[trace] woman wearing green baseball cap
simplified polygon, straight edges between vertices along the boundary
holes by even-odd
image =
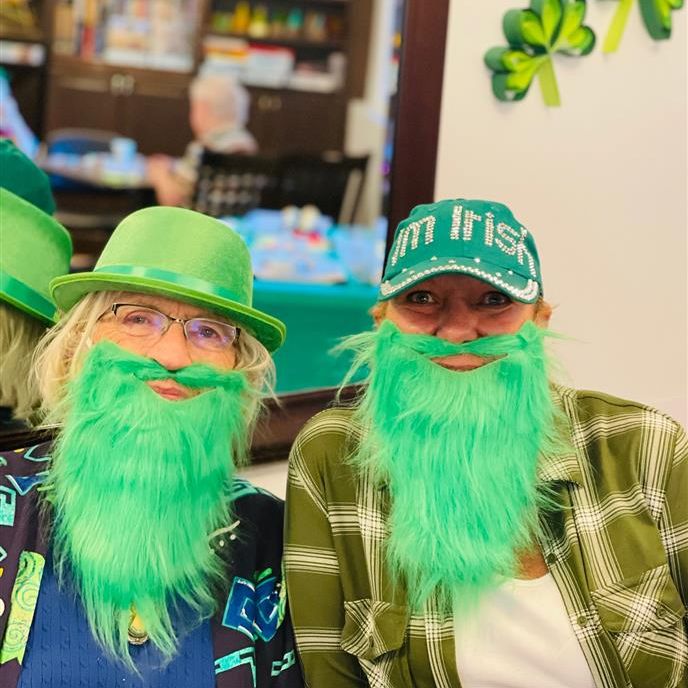
[[[355,366],[368,368],[367,385],[353,407],[326,410],[308,423],[297,438],[290,457],[285,538],[287,583],[297,643],[307,684],[332,688],[377,685],[401,687],[608,688],[618,685],[684,687],[688,658],[685,600],[688,596],[688,517],[688,440],[679,424],[650,407],[600,393],[572,389],[551,383],[552,365],[544,346],[551,309],[543,299],[540,263],[533,237],[503,204],[478,200],[452,199],[416,207],[396,230],[374,311],[377,330],[350,338],[345,346],[355,351]]]
[[[235,468],[246,461],[250,437],[263,393],[271,388],[274,369],[270,353],[281,345],[286,330],[280,321],[252,307],[252,274],[249,253],[240,236],[223,223],[186,209],[154,207],[131,214],[115,230],[92,272],[62,276],[52,281],[51,293],[62,313],[59,322],[43,341],[38,361],[38,376],[48,422],[60,424],[56,441],[3,456],[0,466],[13,488],[16,518],[0,534],[0,545],[8,554],[6,573],[0,580],[0,599],[27,579],[38,592],[26,606],[13,601],[0,634],[0,682],[4,686],[89,684],[95,675],[102,686],[209,687],[302,686],[281,576],[283,502],[235,476]]]

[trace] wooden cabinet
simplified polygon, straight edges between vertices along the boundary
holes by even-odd
[[[343,94],[328,94],[306,93],[284,90],[251,88],[251,114],[248,128],[259,143],[261,153],[270,154],[295,153],[318,153],[329,150],[341,150],[344,139],[346,100]]]
[[[174,155],[181,155],[192,136],[188,121],[188,87],[191,77],[187,75],[112,66],[86,62],[76,58],[55,56],[50,70],[47,109],[47,131],[69,127],[104,129],[134,138],[144,154],[159,152]]]

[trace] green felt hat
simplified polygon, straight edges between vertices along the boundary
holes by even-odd
[[[29,202],[51,216],[55,211],[55,204],[52,194],[48,176],[31,161],[10,139],[0,138],[0,187],[6,189]]]
[[[191,303],[225,316],[248,329],[271,353],[284,342],[286,327],[280,320],[252,308],[253,275],[249,251],[240,235],[220,221],[187,209],[160,206],[142,209],[126,217],[114,231],[92,272],[78,273],[57,278],[51,284],[52,294],[59,308],[66,312],[89,292],[110,290],[152,293]]]
[[[398,225],[388,258],[380,289],[379,300],[387,300],[421,282],[437,275],[453,273],[465,274],[488,283],[520,302],[534,303],[542,293],[542,284],[539,258],[533,237],[504,204],[483,200],[452,199],[416,206],[408,217]]]
[[[56,309],[49,292],[49,283],[53,278],[68,272],[72,251],[72,244],[70,236],[66,229],[52,217],[17,195],[4,188],[0,188],[0,299],[48,324],[53,324]]]

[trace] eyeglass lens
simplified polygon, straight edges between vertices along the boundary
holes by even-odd
[[[120,305],[116,304],[114,311],[116,319],[124,332],[135,337],[158,337],[163,335],[173,319],[154,309],[133,305]],[[208,350],[222,350],[228,348],[236,339],[237,329],[231,325],[202,318],[195,318],[185,321],[184,328],[187,340],[196,347]]]

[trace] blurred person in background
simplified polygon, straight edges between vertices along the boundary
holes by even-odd
[[[239,154],[255,154],[258,150],[257,142],[245,127],[249,117],[250,97],[247,91],[231,74],[205,74],[201,73],[192,82],[190,88],[190,123],[195,139],[187,147],[185,154],[181,159],[159,154],[150,156],[148,162],[148,176],[153,185],[159,205],[187,206],[190,202],[197,176],[203,150],[207,149],[216,153]]]
[[[0,685],[4,688],[39,686],[138,686],[148,688],[293,688],[301,686],[281,570],[283,501],[235,476],[235,468],[247,460],[253,428],[264,390],[270,390],[275,368],[271,356],[285,338],[282,322],[252,307],[252,273],[249,253],[238,234],[218,221],[186,209],[153,207],[130,214],[115,230],[93,271],[59,277],[50,286],[63,316],[42,342],[36,368],[47,420],[60,426],[55,441],[0,454],[0,546],[3,574],[0,578]]]
[[[10,139],[23,152],[31,159],[35,158],[39,148],[39,141],[24,119],[20,111],[11,89],[9,76],[4,68],[0,68],[0,137]]]
[[[49,283],[53,278],[68,273],[73,244],[68,231],[51,216],[55,209],[48,178],[10,139],[0,139],[0,434],[13,432],[30,424],[39,406],[38,390],[30,373],[34,349],[47,327],[53,325],[56,309],[49,292]]]
[[[511,688],[685,688],[688,664],[688,444],[684,429],[670,417],[645,405],[598,392],[573,389],[552,383],[552,363],[544,345],[552,309],[544,299],[540,263],[533,236],[502,203],[458,199],[417,206],[397,228],[373,313],[377,329],[348,339],[358,367],[368,368],[367,384],[354,406],[326,410],[309,422],[297,437],[290,457],[285,548],[285,563],[291,611],[307,684],[318,687]],[[582,263],[573,266],[573,280],[595,279]],[[595,308],[607,302],[602,287]]]

